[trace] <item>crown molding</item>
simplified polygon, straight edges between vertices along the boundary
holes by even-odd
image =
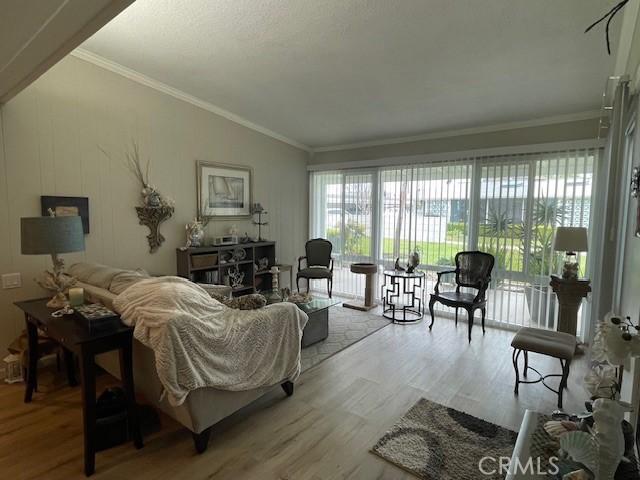
[[[290,145],[308,152],[312,150],[310,147],[257,124],[201,99],[149,77],[141,73],[81,48],[77,48],[70,53],[75,57],[88,62],[158,91],[166,94],[215,114],[233,122]]]
[[[604,148],[606,144],[605,139],[586,139],[581,140],[543,143],[501,147],[493,147],[476,149],[401,156],[395,156],[365,160],[358,160],[328,163],[312,163],[307,166],[307,171],[323,171],[376,168],[395,166],[417,166],[432,163],[452,162],[487,157],[555,152],[560,151]]]
[[[313,148],[313,153],[328,152],[333,151],[354,149],[366,147],[380,146],[405,143],[426,140],[431,140],[456,136],[476,134],[531,127],[591,119],[600,117],[600,110],[590,110],[577,113],[560,115],[524,121],[520,121],[497,124],[479,127],[432,132],[413,136],[399,137],[331,146]]]

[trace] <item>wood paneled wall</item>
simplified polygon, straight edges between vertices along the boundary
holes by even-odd
[[[308,209],[307,152],[296,148],[74,57],[68,57],[0,109],[0,273],[22,272],[23,288],[0,291],[0,350],[4,348],[23,328],[23,322],[12,301],[46,293],[33,284],[33,277],[50,264],[48,257],[20,255],[20,217],[40,215],[40,195],[89,196],[91,233],[86,237],[86,252],[64,256],[67,264],[83,260],[123,267],[141,267],[158,274],[176,274],[175,248],[184,244],[184,225],[196,214],[196,160],[252,166],[254,175],[254,200],[262,203],[269,212],[265,236],[277,242],[278,260],[291,263],[302,250],[307,233]],[[151,158],[151,181],[165,195],[176,200],[175,215],[160,228],[166,240],[157,253],[148,254],[147,228],[139,225],[134,208],[139,201],[139,186],[124,165],[124,153],[134,139],[138,141],[143,159]],[[209,223],[208,235],[224,234],[235,223],[242,232],[256,233],[249,220]],[[110,153],[109,159],[100,148]]]

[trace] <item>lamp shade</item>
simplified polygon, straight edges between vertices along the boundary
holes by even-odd
[[[573,252],[584,252],[588,251],[588,246],[587,229],[583,227],[557,227],[554,239],[554,251]]]
[[[54,254],[67,253],[85,250],[84,235],[80,216],[69,216],[45,217],[31,217],[21,218],[21,253],[25,255]]]

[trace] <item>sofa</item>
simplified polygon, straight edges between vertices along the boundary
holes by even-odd
[[[143,394],[146,400],[186,427],[192,432],[196,450],[199,454],[206,450],[211,428],[214,424],[257,399],[274,387],[269,387],[246,391],[228,391],[211,388],[203,388],[192,391],[187,397],[184,403],[177,407],[170,405],[166,398],[161,398],[163,388],[157,376],[154,353],[151,349],[134,339],[133,346],[133,359],[134,379],[136,391]],[[68,268],[68,274],[76,278],[78,287],[83,287],[86,301],[102,304],[113,310],[113,300],[130,285],[150,276],[142,270],[128,270],[90,263],[77,263]],[[117,352],[108,352],[97,357],[95,362],[116,378],[120,378],[119,359]],[[231,291],[230,287],[214,285],[200,285],[209,292],[224,296],[230,295]],[[282,387],[287,396],[293,395],[293,383],[283,380]]]

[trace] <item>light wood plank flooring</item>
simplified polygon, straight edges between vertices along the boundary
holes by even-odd
[[[438,319],[431,334],[425,324],[388,326],[304,373],[297,382],[294,396],[287,399],[279,388],[214,427],[208,450],[202,455],[195,454],[190,433],[166,417],[162,417],[163,429],[145,440],[145,447],[138,452],[129,444],[98,453],[96,461],[96,479],[294,479],[395,479],[414,478],[367,451],[378,439],[420,396],[444,404],[517,431],[525,408],[547,411],[555,409],[555,395],[540,385],[522,385],[519,398],[514,397],[510,342],[514,333],[490,328],[483,338],[480,327],[474,328],[472,344],[467,343],[466,324],[462,323],[456,328],[452,320]],[[1,385],[0,390],[0,477],[15,479],[59,479],[82,478],[82,444],[80,398],[79,389],[66,387],[53,393],[35,395],[34,402],[28,405],[22,403],[23,385]],[[586,358],[574,360],[564,406],[570,411],[578,411],[587,395],[581,385],[587,366]],[[559,371],[559,362],[531,354],[531,365],[544,372]],[[102,375],[99,388],[111,382],[109,376]]]

